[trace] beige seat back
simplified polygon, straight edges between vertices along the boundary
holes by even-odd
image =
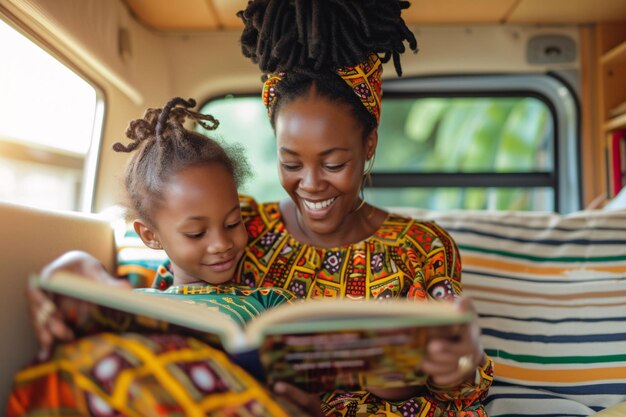
[[[115,260],[115,249],[113,232],[108,222],[87,215],[46,211],[5,203],[0,204],[0,299],[4,319],[0,321],[0,331],[3,341],[0,346],[0,413],[4,412],[14,373],[33,359],[37,350],[37,343],[32,329],[24,293],[30,274],[37,272],[45,265],[68,250],[79,249],[89,252],[99,259],[111,271]]]

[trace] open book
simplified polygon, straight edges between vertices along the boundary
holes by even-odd
[[[226,315],[197,303],[191,304],[184,302],[184,297],[176,298],[161,297],[106,285],[64,272],[58,272],[46,282],[35,280],[36,284],[58,299],[78,299],[86,302],[88,319],[77,325],[78,334],[96,331],[132,331],[155,332],[171,331],[192,334],[226,351],[237,363],[268,384],[284,381],[311,392],[327,391],[335,389],[353,389],[365,386],[387,388],[423,384],[426,377],[417,371],[431,329],[436,326],[450,326],[454,329],[472,319],[472,314],[458,312],[447,302],[412,302],[405,300],[379,301],[307,300],[278,306],[254,318],[243,327]]]

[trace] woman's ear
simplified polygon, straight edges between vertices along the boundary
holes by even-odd
[[[147,246],[153,249],[163,249],[161,244],[156,233],[147,225],[139,219],[133,220],[133,227],[136,232],[144,243]]]
[[[369,161],[374,155],[377,145],[378,139],[378,135],[377,128],[374,128],[368,135],[366,141],[366,159]]]

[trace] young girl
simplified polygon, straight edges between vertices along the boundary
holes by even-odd
[[[147,246],[154,249],[164,249],[170,261],[158,269],[152,290],[143,290],[150,293],[172,295],[201,294],[204,302],[243,323],[266,309],[290,300],[294,296],[282,289],[254,289],[230,283],[235,274],[247,243],[247,233],[242,220],[237,187],[249,172],[247,164],[239,148],[225,149],[212,139],[183,127],[186,118],[194,120],[208,130],[216,129],[219,122],[209,115],[204,115],[190,110],[196,101],[173,98],[161,109],[149,109],[143,119],[132,121],[126,133],[132,141],[127,147],[117,142],[112,149],[118,152],[136,152],[128,165],[125,182],[128,198],[128,207],[135,231]]]
[[[173,98],[161,109],[149,109],[142,119],[132,121],[125,133],[132,142],[127,146],[117,142],[112,148],[118,152],[135,152],[127,168],[125,180],[127,195],[127,216],[141,240],[150,248],[164,250],[170,260],[158,268],[152,288],[135,290],[157,295],[185,297],[185,302],[202,303],[219,310],[242,324],[266,309],[290,300],[295,297],[286,290],[275,288],[254,289],[231,283],[244,252],[248,237],[242,218],[237,187],[249,173],[248,166],[241,150],[234,146],[227,151],[214,140],[184,127],[185,119],[193,119],[209,131],[217,128],[219,122],[211,116],[191,111],[196,101]],[[75,272],[103,278],[107,274],[89,254],[73,252],[56,261],[44,271],[45,277],[55,270],[70,269],[77,263],[81,263],[83,269]],[[85,270],[85,265],[94,265],[90,270]]]

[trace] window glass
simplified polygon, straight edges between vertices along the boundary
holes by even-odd
[[[7,58],[0,60],[0,171],[0,199],[44,208],[78,210],[85,205],[81,193],[84,176],[85,161],[92,144],[97,105],[97,91],[84,80],[30,40],[0,20],[0,56]]]
[[[278,177],[276,144],[274,134],[267,115],[267,111],[258,96],[252,97],[228,97],[210,101],[201,108],[201,112],[211,114],[219,120],[220,124],[217,130],[208,132],[199,127],[201,132],[211,137],[222,140],[228,143],[238,143],[243,146],[254,175],[240,190],[260,201],[275,201],[286,197],[287,195],[281,187]]]
[[[373,185],[366,190],[367,200],[381,207],[417,207],[438,210],[465,209],[528,210],[555,211],[554,151],[555,147],[553,116],[545,102],[533,97],[439,97],[413,98],[386,96],[379,131],[379,140],[373,172]],[[215,115],[221,122],[217,132],[227,142],[238,141],[247,149],[247,155],[256,175],[243,190],[261,201],[275,200],[287,196],[278,183],[275,139],[264,107],[258,97],[229,97],[212,100],[205,104],[203,111]],[[448,175],[479,174],[490,183],[455,186],[453,177],[448,185],[441,185],[442,174]],[[501,182],[503,173],[516,181],[514,187]],[[540,180],[524,184],[525,179],[533,175],[541,176]],[[410,180],[418,177],[427,187],[416,186]],[[380,184],[381,175],[391,178],[392,184]],[[438,179],[436,187],[427,181]]]
[[[379,132],[379,142],[375,170],[387,172],[544,172],[553,171],[553,158],[554,128],[549,110],[545,103],[533,97],[474,97],[454,98],[395,98],[385,99]]]

